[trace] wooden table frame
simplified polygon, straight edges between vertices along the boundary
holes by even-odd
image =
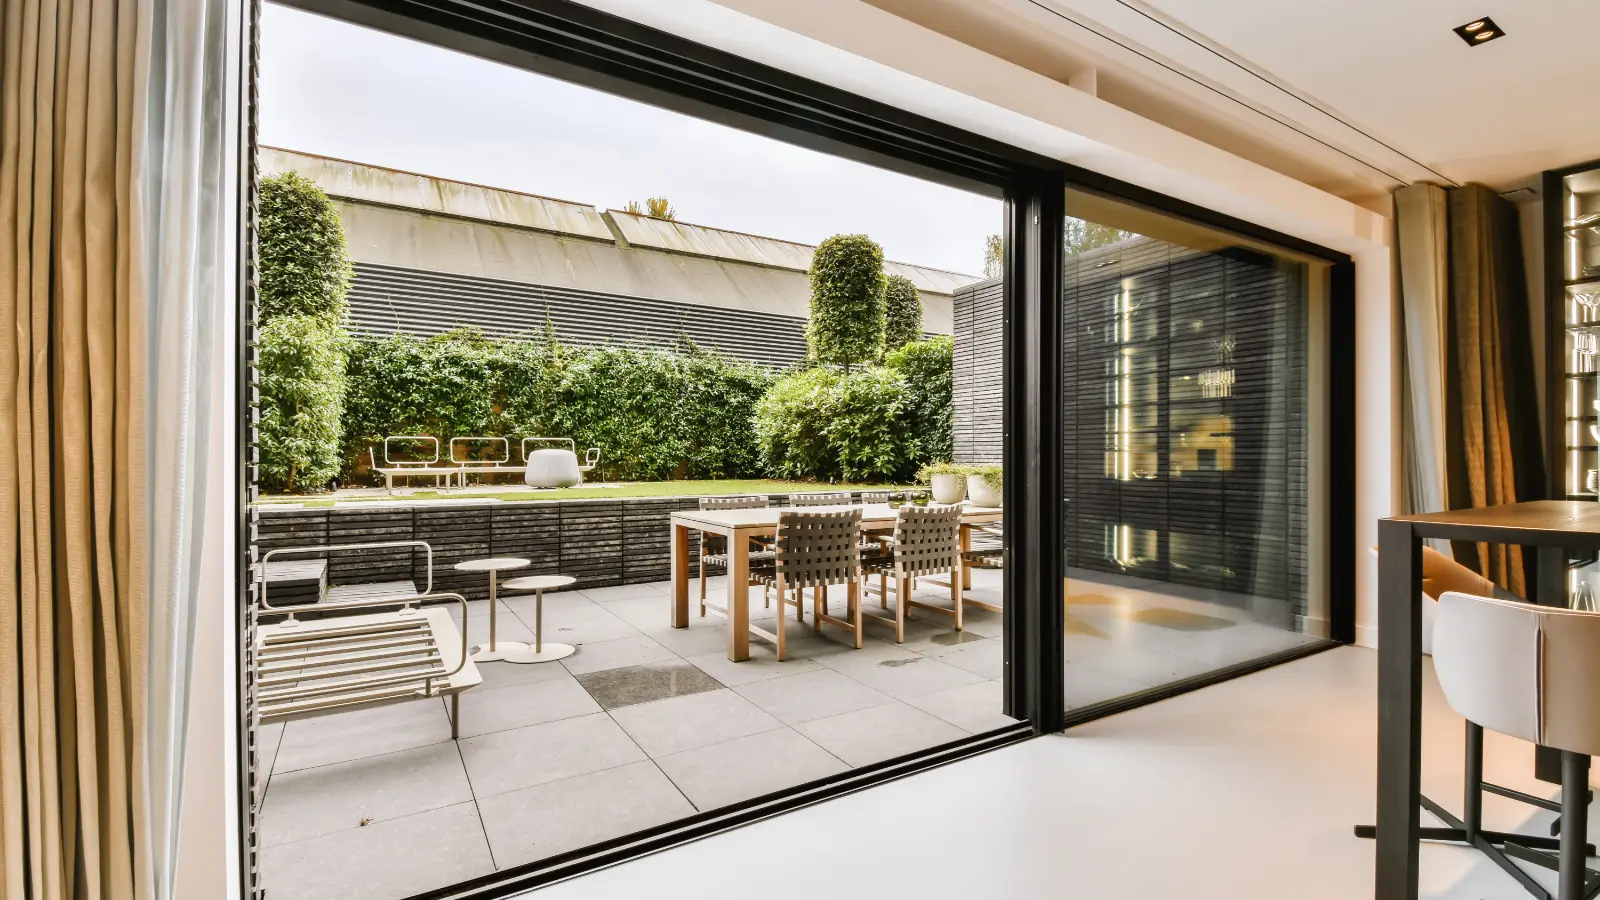
[[[689,627],[690,531],[723,536],[728,546],[726,619],[728,624],[728,658],[735,663],[749,659],[749,554],[750,538],[776,536],[780,507],[749,509],[691,510],[674,513],[671,517],[672,599],[672,626],[680,629]],[[886,504],[862,505],[862,529],[892,527],[899,512]],[[968,507],[962,517],[963,547],[969,544],[968,529],[971,525],[1000,521],[1004,518],[1001,509]],[[804,507],[808,513],[852,508],[847,506]],[[964,564],[962,568],[964,586],[971,586]]]
[[[1537,547],[1538,605],[1566,607],[1566,567],[1568,553],[1600,552],[1600,502],[1535,501],[1505,506],[1389,518],[1379,521],[1379,696],[1375,900],[1414,900],[1418,895],[1422,705],[1421,618],[1422,541],[1428,537]],[[1559,763],[1552,768],[1549,748],[1539,748],[1535,773],[1543,780],[1559,779]]]

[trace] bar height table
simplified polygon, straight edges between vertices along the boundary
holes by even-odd
[[[459,571],[489,573],[489,594],[490,630],[488,642],[472,649],[471,658],[474,662],[498,661],[506,659],[506,653],[528,651],[529,645],[521,642],[497,641],[496,636],[497,610],[497,576],[499,571],[527,567],[532,563],[527,558],[490,558],[462,561],[453,567]],[[462,621],[463,630],[469,626],[468,621]]]
[[[1567,556],[1600,551],[1600,503],[1575,501],[1534,501],[1503,506],[1386,518],[1379,521],[1379,698],[1375,900],[1413,900],[1417,898],[1421,795],[1420,789],[1422,690],[1421,647],[1421,613],[1422,539],[1438,538],[1536,547],[1538,605],[1566,607]],[[1560,782],[1558,755],[1543,746],[1536,751],[1536,776],[1542,780]]]

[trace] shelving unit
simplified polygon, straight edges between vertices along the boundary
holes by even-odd
[[[1600,482],[1600,394],[1600,324],[1600,161],[1544,174],[1547,310],[1550,356],[1549,384],[1562,388],[1550,391],[1551,496],[1595,500]]]

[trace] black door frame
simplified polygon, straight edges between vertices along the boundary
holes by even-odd
[[[1344,254],[566,0],[286,0],[286,5],[441,46],[891,170],[1004,199],[1004,407],[1007,523],[1004,585],[1014,613],[1005,617],[1005,711],[1026,723],[862,769],[477,880],[430,896],[503,896],[961,758],[1029,735],[1060,730],[1065,724],[1063,647],[1061,453],[1061,301],[1065,190],[1071,185],[1333,262],[1330,314],[1331,497],[1354,495],[1354,264]],[[1354,636],[1354,510],[1330,502],[1329,537],[1333,641],[1350,642]],[[246,211],[254,208],[256,62],[260,0],[246,0],[242,80],[241,168]],[[253,211],[241,226],[240,401],[253,404]],[[241,421],[241,496],[255,500],[253,415]],[[248,781],[249,672],[240,652],[240,781]],[[252,565],[253,520],[243,504],[240,521],[241,573]],[[241,804],[242,876],[250,889],[252,858],[245,801]],[[247,613],[252,583],[241,575],[240,614]]]

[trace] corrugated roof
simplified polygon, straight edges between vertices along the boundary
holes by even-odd
[[[692,223],[659,219],[613,210],[601,213],[592,206],[264,146],[259,157],[262,170],[267,175],[293,170],[312,180],[332,196],[351,201],[416,210],[613,243],[617,240],[605,221],[609,219],[628,245],[676,254],[802,272],[808,271],[815,246]],[[979,281],[983,277],[896,261],[885,261],[885,272],[909,277],[921,292],[948,296],[959,287]]]
[[[405,208],[609,242],[615,239],[597,210],[591,205],[448,180],[381,167],[262,146],[258,158],[263,174],[274,175],[292,170],[309,179],[333,197],[386,206]]]

